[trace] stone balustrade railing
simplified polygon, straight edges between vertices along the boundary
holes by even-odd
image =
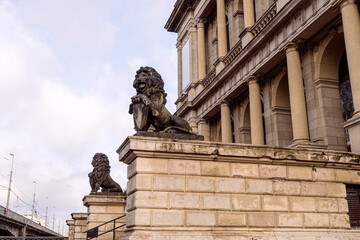
[[[216,75],[216,70],[215,68],[211,70],[203,80],[203,85],[204,87],[208,85],[212,82]]]
[[[223,62],[224,62],[226,66],[227,65],[241,52],[242,48],[242,41],[238,41],[234,47],[225,55]]]
[[[277,6],[275,2],[263,15],[255,24],[250,30],[252,32],[253,36],[255,36],[269,23],[276,14],[277,12]]]

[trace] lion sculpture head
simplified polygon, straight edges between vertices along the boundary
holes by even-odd
[[[140,69],[136,71],[135,79],[133,83],[133,87],[137,90],[137,94],[143,94],[147,96],[148,97],[152,97],[150,96],[155,95],[162,94],[164,100],[163,104],[166,104],[166,97],[167,95],[164,90],[164,82],[161,76],[154,68],[147,66],[145,67],[140,67]]]

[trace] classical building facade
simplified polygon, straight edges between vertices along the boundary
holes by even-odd
[[[167,30],[178,34],[177,46],[178,52],[178,98],[176,102],[178,115],[188,120],[195,132],[204,135],[205,140],[227,143],[248,143],[259,145],[306,147],[345,151],[360,152],[360,27],[358,2],[354,0],[178,0],[165,26]]]

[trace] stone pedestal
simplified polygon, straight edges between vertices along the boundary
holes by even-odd
[[[137,239],[189,239],[193,240],[216,239],[238,240],[243,239],[355,239],[360,239],[360,231],[350,229],[346,191],[346,184],[360,183],[359,164],[360,155],[351,153],[322,150],[217,143],[196,141],[190,141],[137,137],[129,136],[118,150],[120,161],[128,165],[128,188],[126,230],[120,240]]]
[[[74,222],[74,232],[73,239],[76,240],[84,240],[86,239],[86,235],[85,231],[87,230],[86,225],[87,227],[87,213],[72,213],[71,215]]]
[[[125,205],[126,207],[126,194],[122,193],[117,195],[112,195],[108,194],[104,195],[104,193],[97,193],[99,194],[86,195],[83,199],[84,206],[88,207],[87,230],[98,226],[104,223],[126,214]],[[98,232],[100,234],[105,232],[114,228],[114,223],[112,222],[99,227]],[[113,240],[113,233],[109,232],[97,238],[101,240]],[[123,233],[124,228],[120,228],[116,230],[116,234],[115,239],[119,239]],[[125,217],[117,220],[116,219],[115,226],[119,226],[125,223],[126,219]]]
[[[66,224],[67,224],[69,229],[68,234],[68,239],[70,240],[74,240],[74,230],[75,226],[74,224],[74,220],[66,220]]]

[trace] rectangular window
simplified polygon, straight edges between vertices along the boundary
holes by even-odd
[[[347,196],[346,199],[348,202],[349,211],[348,214],[350,217],[350,226],[353,227],[360,227],[360,185],[346,185]]]
[[[184,91],[190,84],[190,50],[189,41],[187,41],[184,45],[182,49],[182,91]]]

